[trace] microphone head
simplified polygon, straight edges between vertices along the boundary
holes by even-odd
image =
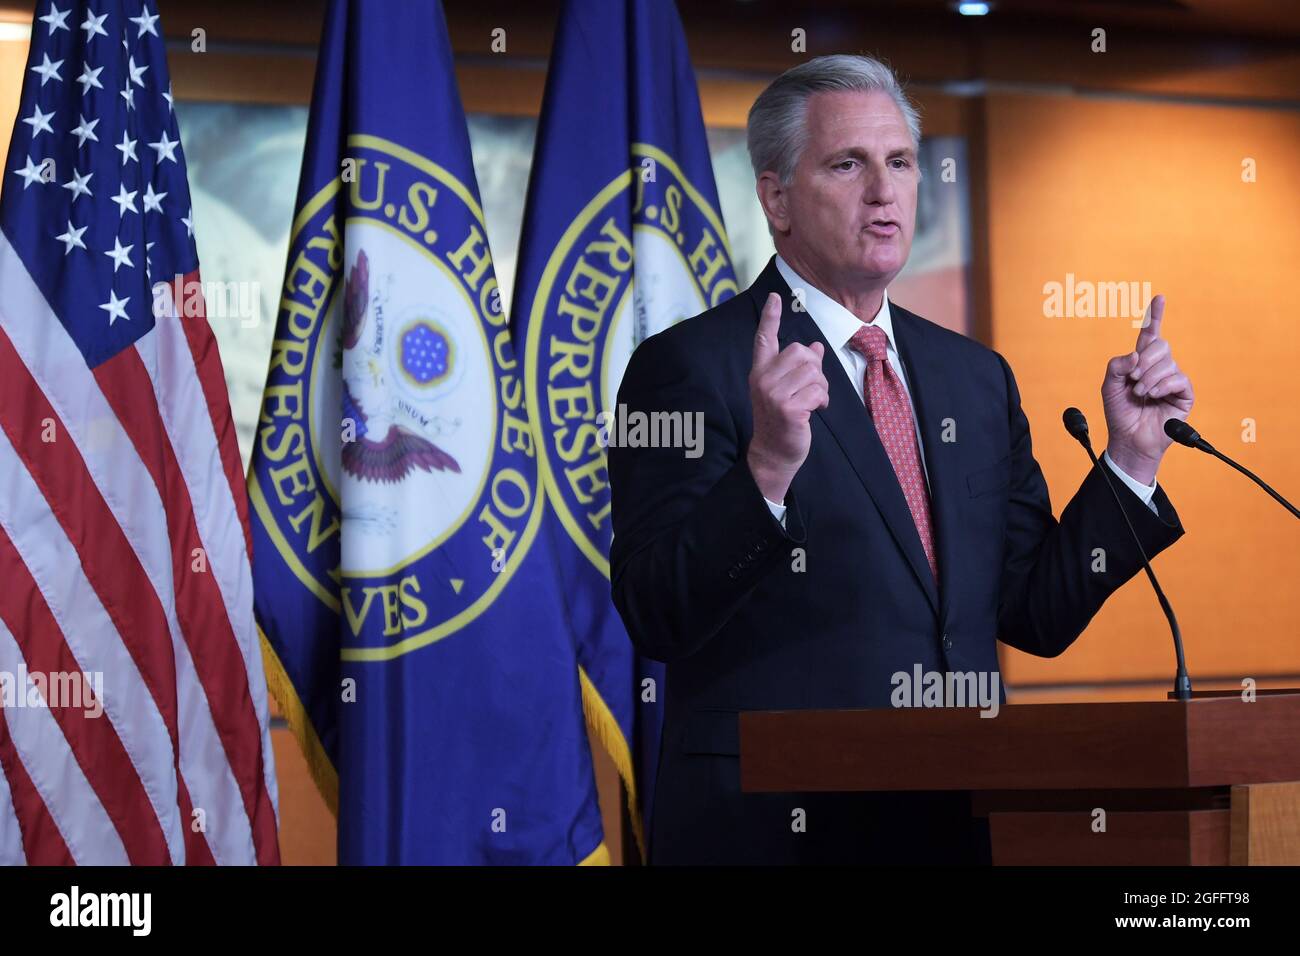
[[[1186,422],[1175,418],[1170,418],[1164,422],[1164,430],[1167,436],[1176,442],[1189,447],[1199,447],[1203,441],[1199,433]]]
[[[1077,407],[1069,407],[1064,412],[1062,418],[1064,426],[1070,435],[1082,443],[1087,443],[1089,431],[1086,417]]]

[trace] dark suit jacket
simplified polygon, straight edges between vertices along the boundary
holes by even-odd
[[[1060,654],[1077,638],[1108,596],[1141,568],[1137,551],[1103,479],[1091,470],[1056,521],[1011,370],[1000,354],[890,303],[893,328],[920,426],[931,491],[940,581],[935,585],[903,494],[866,408],[808,312],[791,309],[791,293],[772,261],[749,290],[697,317],[650,337],[634,351],[617,398],[627,411],[704,413],[703,456],[689,459],[680,448],[609,448],[614,537],[611,550],[612,596],[635,645],[645,655],[667,663],[664,726],[652,829],[651,863],[876,861],[886,863],[981,861],[987,851],[969,822],[969,794],[744,794],[739,790],[737,713],[744,710],[888,707],[896,671],[997,672],[996,640],[1045,658]],[[785,529],[773,518],[744,461],[753,426],[747,379],[760,309],[770,290],[784,298],[779,344],[823,342],[830,400],[811,420],[812,446],[788,493]],[[1113,478],[1148,555],[1159,553],[1183,532],[1164,492],[1156,491],[1157,515]],[[806,832],[791,827],[794,808],[805,810]],[[1105,549],[1105,571],[1093,571],[1095,548]]]

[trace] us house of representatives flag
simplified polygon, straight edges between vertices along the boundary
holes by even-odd
[[[654,332],[700,313],[738,292],[718,200],[694,76],[676,6],[669,0],[568,0],[562,8],[551,57],[523,223],[511,325],[523,349],[528,401],[539,424],[538,457],[551,506],[546,527],[556,543],[583,670],[584,707],[588,721],[617,764],[626,787],[638,842],[644,850],[662,722],[663,666],[636,655],[609,596],[610,499],[605,441],[619,426],[608,418],[633,348]]]
[[[158,14],[141,0],[39,0],[0,204],[0,864],[242,864],[278,862],[275,769],[270,742],[266,686],[254,621],[245,489],[217,344],[205,318],[187,179]]]
[[[340,864],[606,863],[574,648],[549,540],[541,531],[545,504],[521,373],[497,287],[442,8],[435,0],[334,0],[327,11],[281,303],[250,474],[257,618],[266,638],[271,683],[337,816]]]

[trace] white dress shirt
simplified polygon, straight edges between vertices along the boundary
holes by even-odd
[[[808,312],[838,360],[860,401],[866,406],[865,379],[868,359],[848,344],[863,323],[859,318],[842,305],[801,278],[778,254],[775,260],[776,267],[795,295],[794,307]],[[919,424],[906,375],[896,345],[887,293],[883,293],[880,309],[868,324],[879,326],[887,337],[887,360],[900,381],[911,407],[918,449],[928,485],[928,472]],[[1104,452],[1102,458],[1107,465],[1155,514],[1157,510],[1152,500],[1157,485],[1143,485],[1123,471]],[[765,499],[773,515],[784,526],[786,506]]]

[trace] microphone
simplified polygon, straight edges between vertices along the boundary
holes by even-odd
[[[1203,439],[1197,431],[1185,421],[1172,418],[1165,421],[1164,430],[1167,436],[1177,443],[1199,450],[1217,458],[1248,477],[1288,510],[1295,517],[1300,518],[1300,511],[1254,473],[1219,451],[1207,441]]]
[[[1145,571],[1169,624],[1173,637],[1177,668],[1175,680],[1174,695],[1176,699],[1185,701],[1192,699],[1192,686],[1186,667],[1182,637],[1174,612],[1156,577],[1126,510],[1109,474],[1109,470],[1094,453],[1089,436],[1086,417],[1078,408],[1070,407],[1063,414],[1063,422],[1067,432],[1083,446],[1096,470],[1100,472],[1115,501],[1135,543]]]

